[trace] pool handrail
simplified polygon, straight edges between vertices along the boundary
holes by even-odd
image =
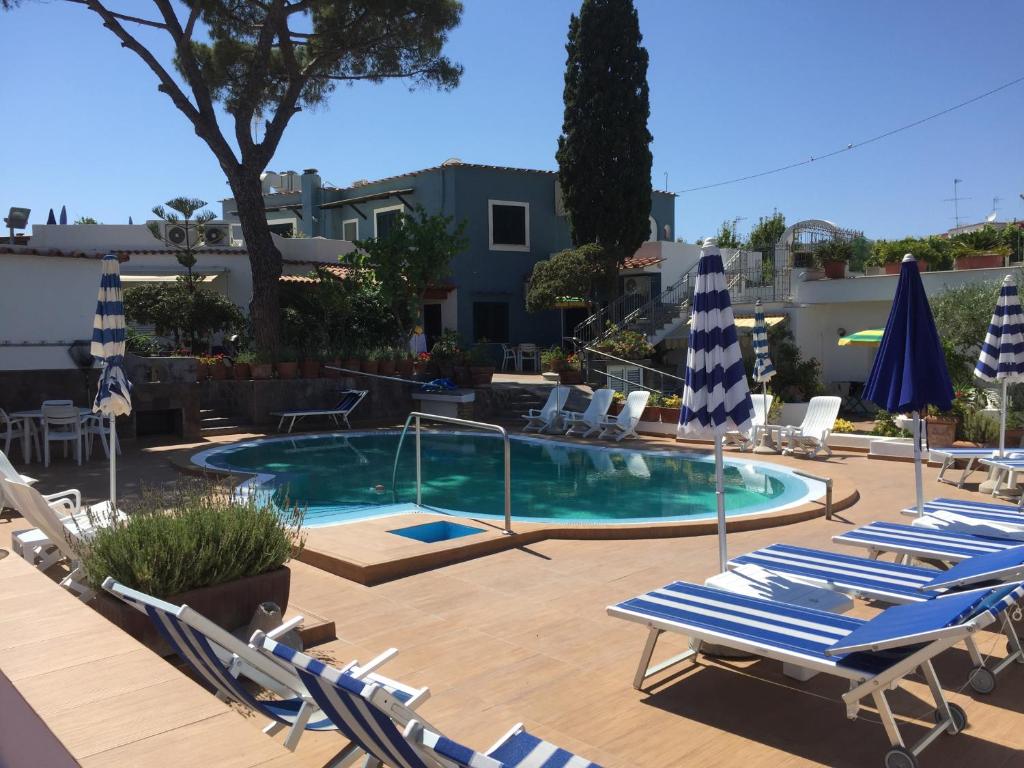
[[[827,521],[832,519],[832,501],[833,483],[831,478],[812,474],[802,470],[792,470],[795,475],[803,477],[823,483],[826,489],[826,511],[825,515]]]
[[[416,507],[421,507],[422,497],[421,440],[421,421],[425,419],[445,423],[460,425],[499,433],[503,440],[504,478],[504,534],[510,536],[513,532],[511,526],[511,478],[510,465],[511,457],[509,436],[506,429],[500,425],[441,415],[414,411],[409,413],[402,430],[395,455],[392,478],[392,496],[395,497],[396,489],[397,466],[405,436],[411,424],[415,421],[416,455]]]

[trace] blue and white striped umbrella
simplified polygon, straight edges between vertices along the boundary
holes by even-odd
[[[104,363],[92,411],[108,416],[110,423],[110,501],[112,509],[116,509],[116,416],[131,413],[130,384],[127,379],[124,368],[125,342],[125,323],[118,258],[111,253],[102,258],[102,271],[90,351],[95,358],[101,359]]]
[[[692,303],[692,315],[678,436],[713,436],[715,446],[715,466],[720,565],[725,572],[727,558],[723,473],[722,436],[730,430],[746,431],[750,429],[753,408],[737,336],[720,253],[715,241],[709,238],[702,249]]]
[[[754,318],[754,325],[752,339],[753,350],[755,355],[754,376],[754,382],[765,383],[773,377],[776,372],[769,355],[768,339],[763,307],[760,300],[755,303]]]
[[[986,382],[998,382],[1002,385],[1001,408],[1000,453],[1005,453],[1005,429],[1007,401],[1006,384],[1024,382],[1024,312],[1021,307],[1016,284],[1012,276],[1008,275],[1003,280],[998,300],[974,372],[975,376]]]

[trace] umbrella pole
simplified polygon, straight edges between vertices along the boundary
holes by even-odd
[[[762,390],[764,417],[764,424],[761,432],[760,443],[753,448],[753,452],[761,454],[772,453],[776,452],[774,448],[769,444],[767,425],[770,423],[767,404],[767,386],[766,382],[762,382]]]
[[[724,477],[722,437],[716,434],[714,442],[715,458],[715,475],[717,510],[717,519],[719,546],[720,572],[725,573],[728,559],[727,551],[725,506],[724,493]]]
[[[1001,457],[1006,455],[1005,450],[1006,419],[1007,409],[1007,380],[1003,379],[1002,384],[1001,403],[1000,426],[1000,433],[999,454]]]
[[[117,508],[116,495],[116,465],[117,445],[116,422],[116,416],[110,414],[110,434],[109,439],[110,461],[110,492],[109,496],[111,513],[115,512]]]
[[[923,478],[922,461],[921,438],[921,428],[920,411],[913,411],[914,425],[914,452],[915,474],[916,505],[917,513],[919,517],[923,515]]]

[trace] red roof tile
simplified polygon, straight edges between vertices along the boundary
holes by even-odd
[[[626,259],[623,263],[622,269],[641,269],[664,261],[664,259],[657,257],[638,257],[634,256]]]

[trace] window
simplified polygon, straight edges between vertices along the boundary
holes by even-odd
[[[507,302],[473,302],[473,337],[475,342],[484,339],[490,342],[509,342],[509,306]]]
[[[350,219],[342,221],[342,239],[346,241],[353,242],[358,239],[358,219]]]
[[[273,233],[281,236],[287,238],[293,237],[295,228],[293,222],[282,222],[280,223],[268,222],[269,229]]]
[[[400,224],[403,216],[404,206],[399,205],[389,207],[376,209],[374,212],[374,236],[378,239],[386,237]]]
[[[529,203],[489,200],[488,204],[489,208],[489,237],[491,250],[529,251],[530,247],[529,234]]]

